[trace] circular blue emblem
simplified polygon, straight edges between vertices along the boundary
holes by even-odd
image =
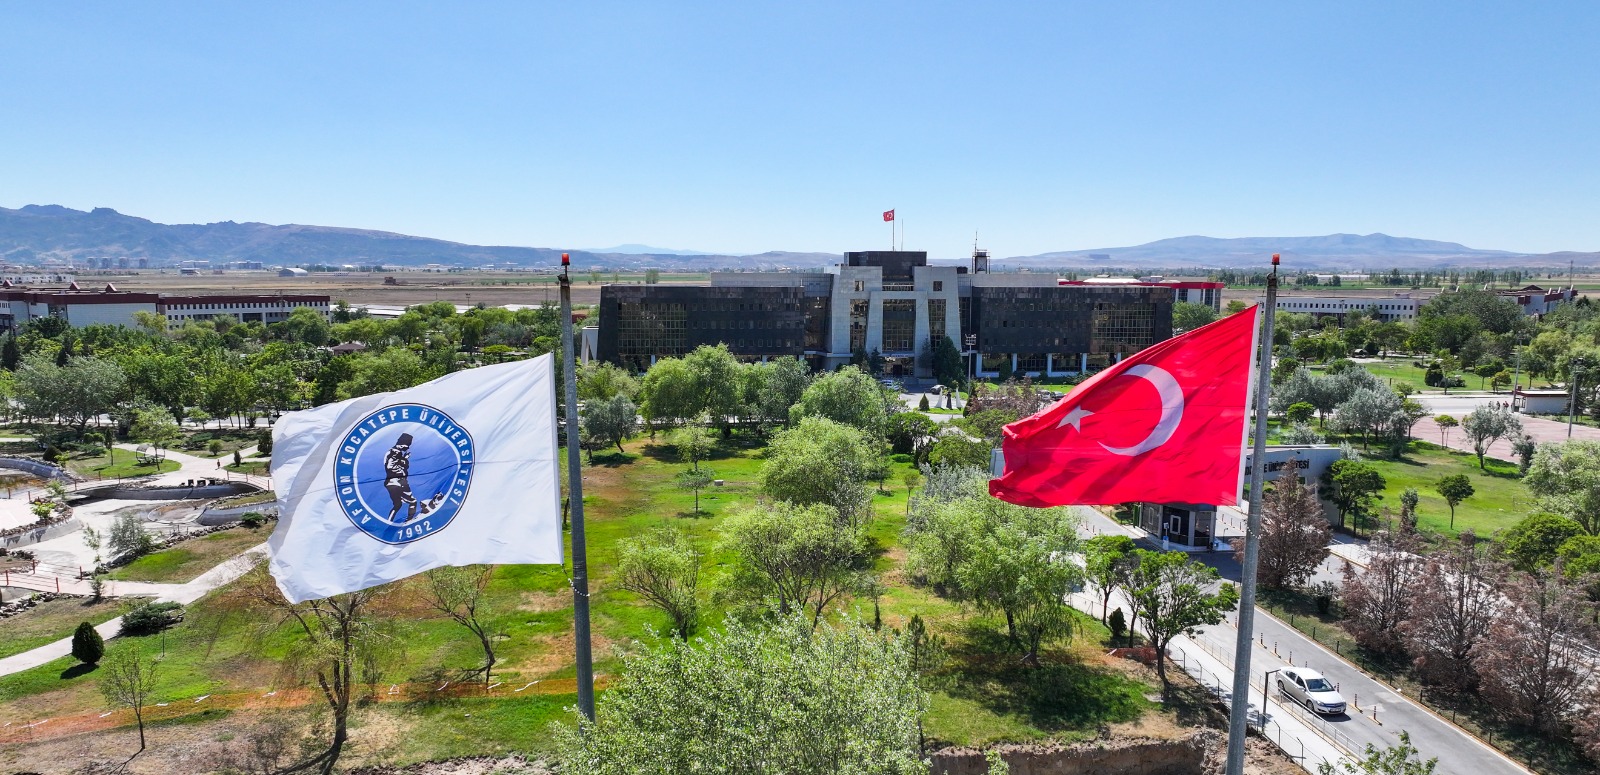
[[[355,526],[373,538],[391,544],[406,544],[440,531],[452,521],[467,498],[475,459],[471,434],[440,410],[423,404],[405,403],[385,407],[367,415],[347,431],[338,448],[334,471],[340,507]]]

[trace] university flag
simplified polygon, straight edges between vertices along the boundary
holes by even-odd
[[[526,361],[462,370],[409,389],[367,396],[284,415],[274,426],[272,465],[281,517],[269,542],[271,571],[284,595],[293,603],[360,590],[442,566],[480,564],[560,564],[563,560],[553,357],[548,354]]]
[[[1253,307],[1143,350],[1083,382],[1060,401],[1004,428],[1002,477],[989,481],[992,496],[1025,506],[1104,505],[1137,502],[1237,505],[1243,468],[1243,446],[1259,307]]]
[[[886,222],[891,222],[895,220],[895,210],[892,209],[888,211],[884,211],[883,216],[883,220]]]

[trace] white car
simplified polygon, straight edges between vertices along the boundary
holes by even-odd
[[[1330,715],[1340,715],[1346,713],[1346,702],[1331,683],[1320,672],[1307,668],[1288,668],[1281,671],[1276,679],[1279,691],[1290,699],[1317,714]]]

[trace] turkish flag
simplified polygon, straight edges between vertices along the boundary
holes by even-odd
[[[894,221],[895,211],[892,209],[883,213],[883,220],[886,222],[890,222]]]
[[[1243,465],[1243,446],[1259,307],[1254,307],[1145,349],[1084,381],[1059,402],[1005,427],[1003,445],[1005,465],[1003,476],[989,482],[992,496],[1024,506],[1101,505],[1140,502],[1237,505]]]

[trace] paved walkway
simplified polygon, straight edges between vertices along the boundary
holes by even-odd
[[[1527,433],[1540,443],[1560,443],[1568,440],[1566,421],[1530,415],[1517,415]],[[1439,445],[1441,438],[1440,428],[1431,416],[1418,422],[1413,428],[1412,435],[1417,439]],[[1471,441],[1459,427],[1450,429],[1444,436],[1444,446],[1471,454],[1473,450]],[[1492,443],[1486,453],[1487,457],[1512,462],[1518,461],[1509,440],[1502,439]],[[1600,428],[1573,424],[1571,438],[1600,442]],[[1456,415],[1458,421],[1462,418]]]
[[[107,582],[116,585],[118,594],[129,596],[135,595],[152,597],[157,601],[170,601],[188,605],[211,591],[240,577],[266,555],[267,547],[264,543],[251,548],[215,567],[195,579],[183,584],[161,584],[141,582]],[[31,650],[0,659],[0,677],[36,667],[69,655],[71,651],[71,638],[67,637]],[[107,640],[117,637],[121,624],[121,617],[116,617],[94,628]]]

